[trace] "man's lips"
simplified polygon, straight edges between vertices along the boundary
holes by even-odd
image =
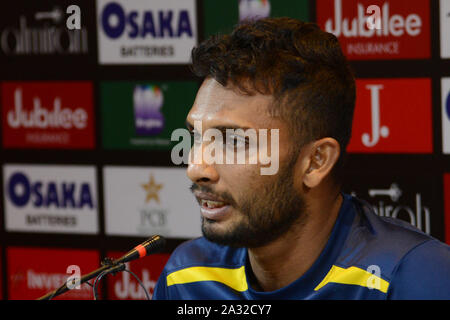
[[[212,220],[218,220],[224,218],[228,213],[230,211],[231,205],[222,199],[210,193],[194,192],[194,193],[200,205],[200,211],[203,217]]]
[[[224,200],[210,193],[198,192],[194,192],[194,194],[201,206],[211,207],[211,208],[215,207],[219,207],[224,205],[228,205],[228,203]]]

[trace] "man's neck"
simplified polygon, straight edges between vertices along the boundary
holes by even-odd
[[[303,220],[296,224],[285,234],[273,242],[265,246],[256,248],[248,248],[249,261],[257,284],[252,286],[257,290],[268,291],[273,291],[286,286],[302,276],[313,264],[319,256],[326,244],[328,240],[338,215],[343,199],[340,193],[328,203],[313,201],[317,204],[308,206],[308,212],[303,215]]]

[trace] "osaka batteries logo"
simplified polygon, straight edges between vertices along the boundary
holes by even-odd
[[[136,134],[141,135],[155,135],[161,133],[164,128],[164,117],[160,110],[163,105],[164,100],[162,91],[158,86],[152,85],[139,85],[134,88],[133,96],[134,112]]]
[[[12,174],[7,183],[7,192],[10,200],[15,207],[22,208],[31,205],[33,208],[40,209],[52,208],[61,209],[69,208],[74,209],[81,209],[85,207],[92,209],[95,207],[93,195],[90,183],[83,183],[79,184],[72,182],[65,182],[57,183],[52,181],[50,182],[38,181],[40,180],[33,181],[23,172],[17,171]]]
[[[269,0],[239,0],[239,17],[240,21],[251,19],[265,18],[270,16],[271,5]]]
[[[156,38],[177,38],[185,36],[189,38],[193,36],[192,22],[188,10],[182,9],[177,11],[168,9],[156,11],[148,10],[143,11],[135,10],[127,11],[125,7],[115,2],[112,2],[105,5],[101,13],[101,25],[105,34],[110,38],[114,39],[122,37],[124,34],[130,38],[144,38],[148,36]],[[105,3],[105,1],[100,2]]]
[[[58,232],[75,231],[83,233],[97,233],[97,206],[95,168],[83,166],[58,166],[38,165],[34,166],[24,165],[6,165],[2,168],[4,173],[5,205],[6,229],[10,231],[41,231]]]
[[[195,8],[196,4],[195,0],[173,1],[159,0],[146,1],[136,0],[116,0],[112,2],[108,0],[97,0],[97,5],[99,53],[99,63],[107,64],[137,63],[141,64],[154,63],[188,63],[191,49],[196,43],[196,13]]]

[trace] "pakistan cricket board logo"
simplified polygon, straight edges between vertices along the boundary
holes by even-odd
[[[141,189],[143,192],[144,204],[140,207],[139,211],[140,215],[140,223],[137,229],[141,233],[167,233],[167,218],[168,210],[161,206],[162,202],[160,196],[160,192],[163,188],[163,184],[157,183],[154,178],[153,174],[150,174],[148,181],[140,185]]]
[[[162,108],[164,99],[162,91],[157,85],[138,85],[134,88],[133,97],[135,124],[136,134],[146,136],[160,134],[164,128],[164,117],[160,110]]]

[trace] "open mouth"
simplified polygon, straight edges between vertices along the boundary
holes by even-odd
[[[230,211],[231,205],[228,203],[210,194],[200,193],[194,193],[200,205],[200,211],[202,216],[210,220],[219,220],[224,218]]]
[[[212,209],[216,208],[220,208],[228,204],[225,204],[227,203],[221,201],[217,201],[201,199],[200,202],[201,206],[204,208]]]

